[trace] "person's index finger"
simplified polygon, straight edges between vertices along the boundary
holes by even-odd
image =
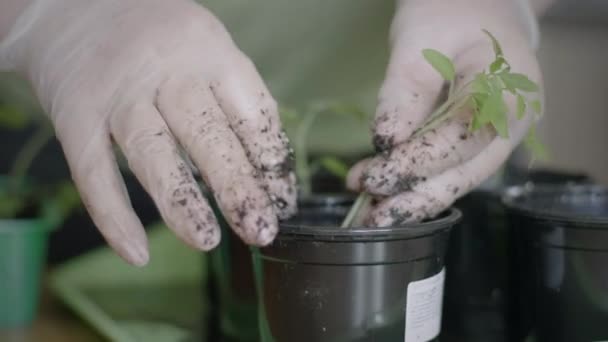
[[[158,104],[160,111],[174,135],[189,154],[199,169],[205,182],[211,189],[216,200],[226,219],[236,233],[247,243],[253,245],[265,245],[272,242],[278,230],[277,216],[259,178],[259,172],[248,160],[243,146],[231,128],[226,117],[213,96],[206,81],[186,76],[168,80],[159,92]]]
[[[112,135],[127,159],[132,171],[154,201],[163,219],[171,230],[186,243],[192,247],[206,251],[210,250],[217,246],[220,240],[220,230],[212,210],[203,196],[191,172],[189,167],[180,155],[176,142],[158,111],[149,103],[140,103],[127,109],[119,115],[113,116],[111,121]]]
[[[221,73],[212,85],[212,90],[220,106],[226,115],[232,128],[241,142],[249,160],[260,172],[265,186],[280,218],[288,218],[295,213],[296,203],[295,176],[293,170],[293,158],[288,139],[282,128],[276,102],[262,80],[251,61],[242,55],[235,63],[235,68]]]

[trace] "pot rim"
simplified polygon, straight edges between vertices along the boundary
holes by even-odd
[[[424,222],[407,224],[394,227],[372,228],[359,227],[349,228],[341,228],[334,225],[324,225],[314,226],[303,224],[281,223],[277,239],[289,239],[344,242],[363,242],[410,239],[431,235],[439,231],[448,230],[458,223],[462,217],[461,211],[456,208],[452,207],[441,213],[437,218]]]
[[[36,216],[21,218],[10,218],[0,219],[0,234],[22,234],[36,232],[50,233],[58,228],[62,222],[59,220],[56,208],[48,202],[42,202],[39,214]]]
[[[608,215],[601,217],[563,212],[558,212],[554,210],[534,208],[527,203],[522,203],[522,199],[527,198],[531,195],[541,196],[543,198],[557,198],[569,195],[574,196],[597,196],[608,200],[608,188],[603,186],[594,184],[586,185],[582,184],[542,185],[535,185],[532,183],[527,183],[523,185],[508,187],[504,192],[502,198],[503,205],[509,210],[517,213],[526,217],[542,220],[552,221],[576,225],[583,225],[586,227],[569,227],[571,228],[604,229],[608,228]]]

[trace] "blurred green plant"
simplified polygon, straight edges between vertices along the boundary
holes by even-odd
[[[312,194],[312,176],[323,169],[340,179],[345,180],[349,169],[349,165],[339,158],[335,156],[326,155],[315,158],[311,158],[308,149],[311,130],[316,120],[322,115],[336,115],[353,118],[357,120],[366,120],[368,115],[357,106],[353,104],[334,101],[318,101],[310,104],[301,112],[289,107],[281,107],[280,112],[282,121],[290,127],[293,127],[293,131],[289,133],[295,156],[295,169],[296,175],[300,189],[300,195],[306,197]]]
[[[30,115],[25,111],[13,106],[0,104],[0,128],[13,131],[20,131],[33,126],[34,131],[18,152],[8,173],[0,177],[0,219],[13,219],[29,215],[36,215],[38,210],[44,205],[52,206],[55,224],[59,224],[65,220],[70,213],[81,205],[81,201],[76,189],[71,181],[65,180],[50,184],[36,184],[28,176],[28,172],[34,160],[54,135],[53,128],[47,120],[41,117]]]

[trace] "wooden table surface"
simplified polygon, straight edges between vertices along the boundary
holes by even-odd
[[[0,341],[5,342],[93,342],[103,341],[105,340],[83,321],[67,308],[56,298],[49,293],[48,289],[44,288],[42,294],[40,311],[35,322],[29,327],[19,329],[3,330],[0,329]]]

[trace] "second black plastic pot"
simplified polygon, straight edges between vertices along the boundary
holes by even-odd
[[[538,342],[587,342],[608,340],[608,255],[608,190],[597,186],[529,186],[510,189],[505,198],[505,203],[508,209],[509,224],[514,237],[515,254],[513,261],[516,265],[513,269],[518,295],[513,317],[528,312],[532,314],[529,330]]]
[[[517,278],[509,278],[510,256],[513,245],[509,243],[511,235],[507,226],[505,209],[501,199],[503,187],[477,189],[457,201],[454,206],[462,211],[463,219],[451,232],[446,262],[446,278],[442,334],[441,342],[482,342],[521,341],[529,330],[530,322],[529,311],[513,310],[513,303],[522,300],[522,295],[509,287],[509,282],[517,282]],[[535,184],[563,184],[588,183],[592,182],[586,175],[552,170],[516,170],[509,168],[502,181],[507,184],[519,184],[531,182]],[[510,310],[513,314],[509,320]]]
[[[319,208],[301,208],[298,217],[282,225],[279,235],[273,244],[260,250],[258,255],[259,275],[262,281],[260,294],[264,311],[266,341],[286,342],[363,341],[426,341],[435,340],[440,331],[444,277],[444,259],[450,230],[460,219],[460,211],[452,208],[436,219],[428,222],[393,228],[339,228],[339,224],[347,209],[323,206]]]

